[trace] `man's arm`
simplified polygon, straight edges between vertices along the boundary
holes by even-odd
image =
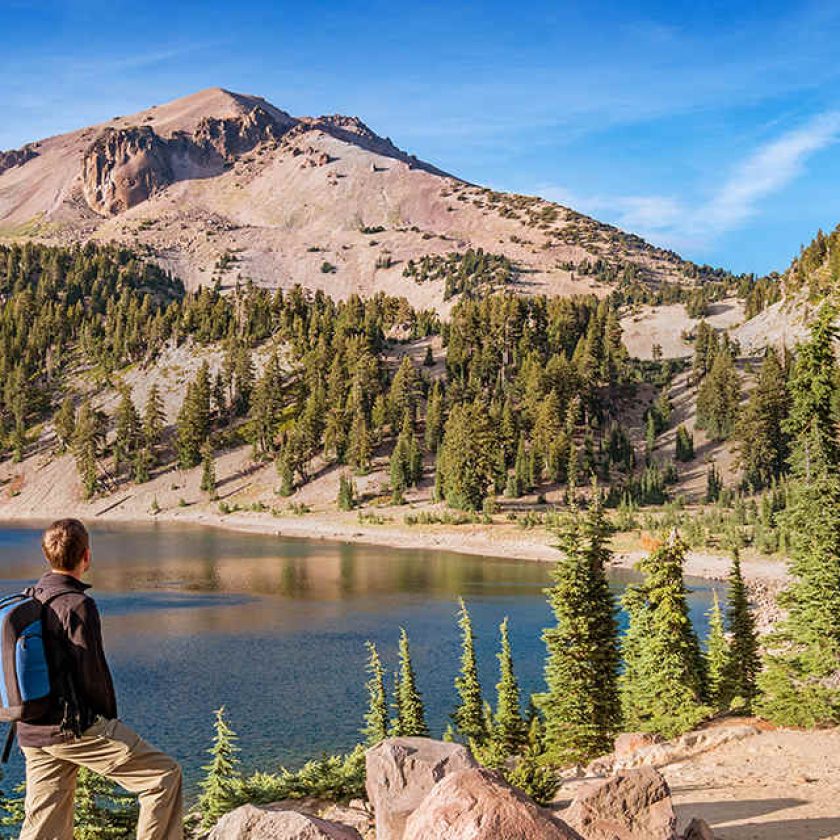
[[[93,599],[85,597],[68,614],[68,634],[71,656],[73,660],[77,688],[82,695],[83,701],[96,713],[108,718],[117,718],[116,698],[111,675],[104,653],[99,612]]]

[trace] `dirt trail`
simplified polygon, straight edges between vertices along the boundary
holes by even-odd
[[[692,816],[701,817],[711,825],[718,840],[824,840],[840,837],[840,728],[815,732],[784,730],[763,732],[746,740],[731,743],[682,763],[675,764],[662,770],[671,788],[682,828]]]

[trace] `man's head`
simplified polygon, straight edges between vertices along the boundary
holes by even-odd
[[[68,518],[54,521],[44,532],[41,545],[45,557],[54,571],[79,576],[85,573],[90,565],[90,545],[89,534],[83,523],[77,519]]]

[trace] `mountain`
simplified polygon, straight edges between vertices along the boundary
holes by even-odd
[[[630,234],[543,199],[492,191],[466,182],[403,151],[356,118],[343,116],[294,117],[261,98],[216,88],[0,154],[0,240],[32,239],[61,244],[90,240],[118,242],[133,247],[175,272],[190,288],[219,280],[224,286],[248,277],[263,285],[288,287],[296,283],[326,290],[335,297],[379,291],[404,295],[416,306],[446,307],[445,275],[459,265],[440,258],[478,248],[506,259],[490,264],[490,273],[526,292],[604,292],[613,280],[632,278],[655,284],[696,282],[703,270]],[[404,272],[422,262],[413,282]]]

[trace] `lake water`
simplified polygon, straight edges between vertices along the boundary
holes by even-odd
[[[357,741],[365,706],[365,640],[375,641],[390,673],[395,669],[399,626],[407,629],[432,732],[442,734],[455,701],[453,682],[458,666],[457,596],[464,595],[476,629],[480,670],[485,692],[494,697],[498,625],[508,615],[516,667],[524,692],[541,688],[544,648],[539,634],[552,620],[542,589],[550,582],[550,568],[544,564],[450,553],[301,540],[171,525],[141,527],[117,525],[93,528],[93,567],[89,577],[103,617],[106,648],[116,682],[121,717],[181,761],[191,785],[198,778],[212,736],[212,711],[224,703],[240,739],[241,756],[247,768],[274,769],[281,763],[293,766],[324,751],[349,750]],[[38,577],[45,567],[39,548],[40,529],[33,527],[1,527],[0,532],[0,591],[16,591]],[[694,580],[690,600],[693,620],[704,630],[712,583]],[[16,753],[7,771],[6,788],[20,778],[22,761]],[[617,592],[632,577],[626,573],[613,575]]]

